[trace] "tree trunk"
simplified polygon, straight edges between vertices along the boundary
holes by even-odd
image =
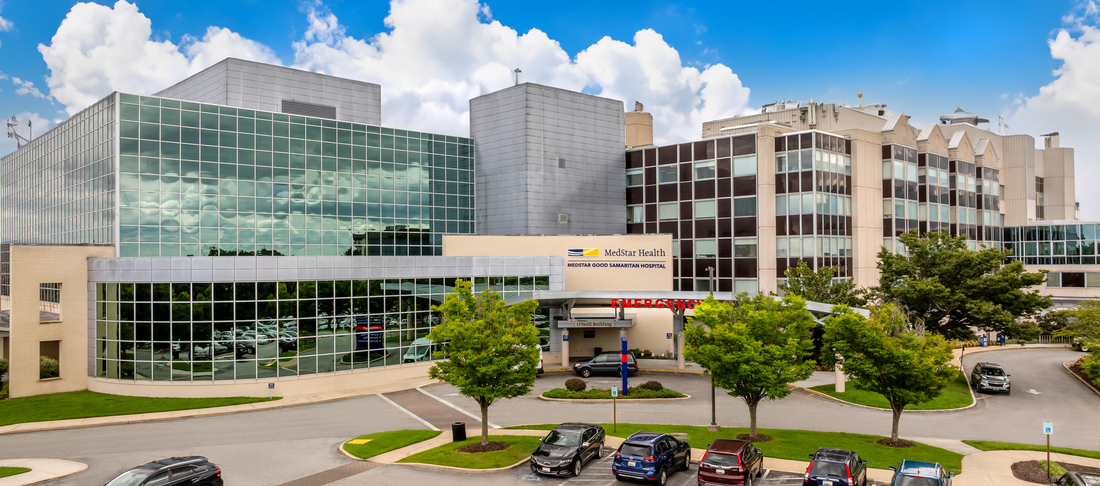
[[[758,401],[754,401],[752,402],[747,402],[749,410],[750,418],[750,436],[757,436],[757,411]]]
[[[891,440],[898,440],[899,423],[904,408],[904,404],[898,405],[893,404],[891,406],[893,415],[892,420],[892,425]]]
[[[488,439],[488,411],[489,405],[484,401],[479,399],[479,403],[481,410],[481,444],[484,445],[488,444],[489,440]]]

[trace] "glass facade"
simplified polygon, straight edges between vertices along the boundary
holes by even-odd
[[[148,97],[120,94],[119,221],[119,256],[278,255],[440,255],[442,233],[474,233],[474,183],[473,140],[466,138],[429,134],[331,120]]]
[[[114,242],[114,209],[115,201],[114,154],[115,99],[112,95],[87,108],[3,159],[0,169],[0,275],[0,295],[9,295],[10,257],[9,248],[12,243],[43,244],[110,244]]]
[[[836,278],[847,278],[853,275],[851,140],[820,132],[809,132],[775,137],[776,236],[777,275],[784,276],[787,268],[797,266],[800,259],[811,269],[836,266]]]
[[[439,348],[424,338],[440,318],[431,309],[453,290],[455,279],[314,280],[242,282],[96,283],[95,376],[114,379],[168,381],[205,381],[285,377],[371,368],[432,359],[431,351]],[[507,298],[537,290],[550,290],[550,276],[474,277],[475,290],[490,288]]]
[[[1003,228],[1004,248],[1012,251],[1010,259],[1022,261],[1025,265],[1092,265],[1100,262],[1097,254],[1100,234],[1100,224],[1091,223],[1081,224],[1059,224],[1037,225]]]
[[[716,291],[758,292],[757,229],[757,136],[753,134],[636,150],[627,152],[627,233],[668,233],[673,235],[674,290],[709,290],[710,282],[708,268],[715,268]]]

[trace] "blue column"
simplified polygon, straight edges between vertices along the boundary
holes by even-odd
[[[628,350],[626,337],[621,337],[621,365],[622,393],[624,397],[628,394]]]

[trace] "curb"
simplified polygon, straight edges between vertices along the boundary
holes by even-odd
[[[630,399],[566,399],[545,397],[539,394],[538,398],[546,401],[567,402],[590,403],[605,403],[609,401],[638,402],[676,401],[690,400],[692,396],[685,394],[685,397],[667,398]]]
[[[344,450],[344,445],[346,445],[348,441],[343,441],[338,446],[338,451],[347,457],[353,460],[358,461],[368,461],[369,463],[369,458],[365,459],[357,457]]]
[[[813,394],[841,403],[848,406],[852,406],[867,409],[893,413],[890,409],[869,406],[846,401],[818,391],[791,384],[790,387],[806,391]],[[975,407],[978,403],[972,389],[971,391],[968,381],[968,389],[971,395],[972,402],[969,406],[949,409],[923,410],[904,410],[903,413],[945,413],[963,411]]]
[[[1067,361],[1062,363],[1063,366],[1069,374],[1087,386],[1091,390],[1099,396],[1100,396],[1100,391],[1095,386],[1073,372],[1070,368],[1070,363],[1073,363],[1075,361]]]
[[[88,470],[89,466],[86,464],[73,461],[51,459],[51,460],[67,462],[83,466],[82,468],[76,471],[69,473],[39,480],[31,482],[19,483],[19,486],[32,486],[49,483],[82,473]],[[3,479],[16,478],[20,475],[15,475]],[[29,473],[34,470],[26,472]]]
[[[470,469],[430,464],[409,462],[396,462],[392,465],[406,466],[452,472],[457,472],[469,474],[489,474],[513,469],[522,465],[528,462],[529,458],[524,458],[518,462],[509,466],[487,469]]]

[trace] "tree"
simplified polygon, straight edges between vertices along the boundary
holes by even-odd
[[[879,284],[874,290],[882,302],[899,302],[912,312],[914,319],[924,323],[927,329],[951,338],[969,338],[973,336],[970,327],[991,331],[1003,331],[1016,320],[1033,316],[1052,305],[1052,301],[1031,288],[1045,282],[1045,271],[1027,273],[1020,261],[1005,262],[1010,251],[989,247],[972,250],[967,247],[965,237],[952,237],[947,231],[931,232],[919,237],[914,230],[899,236],[906,253],[894,253],[882,247],[878,254]]]
[[[685,357],[709,371],[712,376],[714,385],[727,391],[729,395],[743,399],[750,410],[750,434],[756,436],[757,408],[763,399],[775,400],[787,396],[791,391],[787,384],[808,378],[813,373],[814,363],[809,357],[814,349],[810,330],[816,325],[802,298],[795,296],[788,296],[779,301],[770,296],[757,295],[749,300],[743,293],[737,302],[719,302],[711,296],[695,307],[693,324],[685,329]]]
[[[949,364],[953,357],[950,346],[942,336],[915,332],[903,313],[891,304],[885,304],[874,310],[869,320],[845,307],[834,308],[836,314],[827,320],[823,342],[823,359],[833,364],[839,359],[843,363],[844,370],[857,389],[876,392],[884,396],[890,404],[893,415],[891,442],[897,441],[900,418],[905,406],[927,402],[935,398],[948,383],[960,372]]]
[[[1064,328],[1054,333],[1055,336],[1067,337],[1073,343],[1079,347],[1094,349],[1100,348],[1100,301],[1093,300],[1079,302],[1074,308],[1062,310],[1066,317],[1066,324]]]
[[[486,290],[474,295],[471,282],[458,280],[453,292],[447,295],[443,303],[431,308],[442,315],[442,322],[434,327],[427,338],[436,343],[444,343],[442,350],[445,359],[434,364],[429,371],[429,377],[455,385],[461,394],[474,399],[481,408],[482,437],[481,444],[488,444],[488,409],[496,400],[519,397],[528,394],[534,386],[539,350],[538,332],[532,323],[532,315],[539,304],[533,299],[507,307],[498,293]]]
[[[1004,333],[1007,339],[1014,341],[1018,344],[1022,345],[1027,342],[1037,339],[1041,333],[1041,329],[1036,325],[1030,322],[1015,322],[1007,326]]]
[[[864,307],[867,303],[866,292],[862,289],[857,288],[851,279],[833,282],[837,267],[825,266],[815,271],[810,269],[804,260],[799,260],[797,267],[788,267],[785,271],[786,283],[778,287],[788,294],[799,296],[806,300],[810,301],[855,307]]]

